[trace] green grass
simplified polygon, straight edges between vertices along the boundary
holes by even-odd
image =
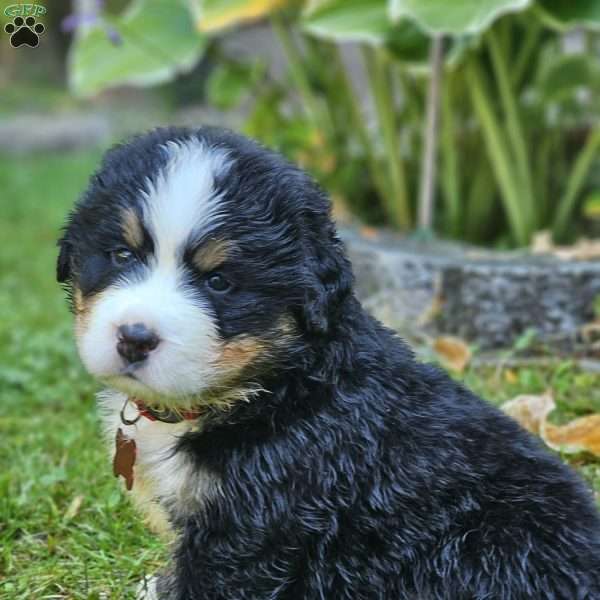
[[[98,150],[60,155],[19,158],[0,157],[0,399],[0,598],[14,600],[131,598],[136,582],[153,571],[164,561],[165,547],[150,534],[136,515],[112,475],[108,454],[103,446],[93,400],[96,387],[80,366],[73,343],[70,317],[62,292],[54,280],[56,242],[63,219],[99,158]],[[491,370],[466,373],[466,382],[477,391],[497,404],[519,393],[540,393],[551,386],[557,396],[559,421],[600,409],[600,388],[597,376],[581,373],[569,364],[560,364],[551,369],[518,369],[510,384]],[[600,463],[579,459],[578,468],[600,493]],[[80,495],[83,501],[77,514],[69,514],[69,508]]]

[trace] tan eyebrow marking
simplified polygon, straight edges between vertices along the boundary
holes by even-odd
[[[226,260],[230,254],[231,246],[229,241],[215,238],[207,241],[195,251],[192,259],[195,266],[202,272],[207,272],[213,270]]]
[[[134,210],[130,208],[127,208],[122,211],[122,220],[121,225],[124,238],[129,247],[133,249],[142,247],[144,237],[142,227],[138,216]]]

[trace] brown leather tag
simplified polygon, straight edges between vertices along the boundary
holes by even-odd
[[[121,476],[125,479],[126,489],[131,491],[133,484],[133,468],[136,458],[136,444],[135,440],[127,438],[119,427],[117,431],[115,442],[115,453],[113,461],[113,472],[116,477]]]

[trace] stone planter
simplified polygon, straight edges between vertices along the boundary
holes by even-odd
[[[386,324],[406,334],[425,332],[431,335],[448,334],[457,335],[486,349],[511,346],[527,329],[536,329],[538,340],[558,348],[572,348],[577,341],[582,327],[594,319],[594,302],[600,295],[600,261],[567,261],[550,256],[536,256],[521,252],[492,252],[445,242],[419,243],[381,232],[366,238],[353,229],[341,227],[340,232],[354,266],[357,294],[368,310]]]

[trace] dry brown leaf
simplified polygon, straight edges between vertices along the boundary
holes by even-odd
[[[505,403],[501,407],[504,412],[516,420],[526,429],[540,436],[549,447],[567,453],[588,452],[600,457],[600,415],[596,414],[579,418],[561,426],[557,426],[547,422],[548,415],[555,409],[555,403],[550,391],[542,395],[521,395]]]
[[[591,260],[600,258],[600,240],[593,240],[584,238],[579,240],[572,246],[555,246],[552,240],[551,233],[547,231],[540,231],[534,235],[531,247],[532,253],[537,254],[551,254],[560,259],[567,260]]]
[[[580,333],[583,341],[587,343],[591,343],[600,339],[600,321],[595,321],[583,325],[580,329]]]
[[[465,341],[460,338],[452,336],[442,336],[435,339],[433,346],[435,351],[446,366],[451,369],[458,372],[463,372],[470,361],[472,356],[471,352]]]
[[[552,239],[552,235],[550,231],[544,230],[535,233],[532,238],[531,248],[532,254],[546,254],[551,253],[554,249],[554,245]]]
[[[600,457],[600,414],[595,414],[576,419],[562,426],[555,426],[547,423],[542,436],[545,442],[551,447],[557,450],[567,453],[589,452]]]
[[[600,258],[600,240],[584,240],[586,239],[578,241],[573,247],[559,247],[553,252],[557,257],[564,260],[591,260]]]
[[[352,223],[352,215],[348,208],[347,202],[343,196],[338,194],[331,194],[332,208],[332,213],[334,220],[340,223]]]
[[[436,293],[431,302],[417,318],[417,325],[422,328],[425,327],[434,321],[438,315],[442,312],[443,306],[444,304],[443,299],[440,295]]]
[[[360,229],[360,235],[365,238],[368,239],[376,239],[379,237],[379,233],[377,229],[373,227],[367,226],[362,226]]]
[[[69,521],[76,517],[81,507],[84,497],[83,495],[76,495],[72,500],[67,509],[63,518],[67,521]]]
[[[510,384],[516,384],[518,381],[518,377],[514,370],[512,369],[506,369],[504,372],[504,377],[506,382]]]
[[[337,164],[337,160],[335,154],[324,154],[319,161],[319,165],[324,174],[329,174],[336,170]]]
[[[533,433],[541,435],[546,425],[547,416],[555,409],[555,403],[551,392],[549,391],[541,395],[520,395],[511,400],[504,403],[501,407],[503,411],[517,421],[523,427]]]

